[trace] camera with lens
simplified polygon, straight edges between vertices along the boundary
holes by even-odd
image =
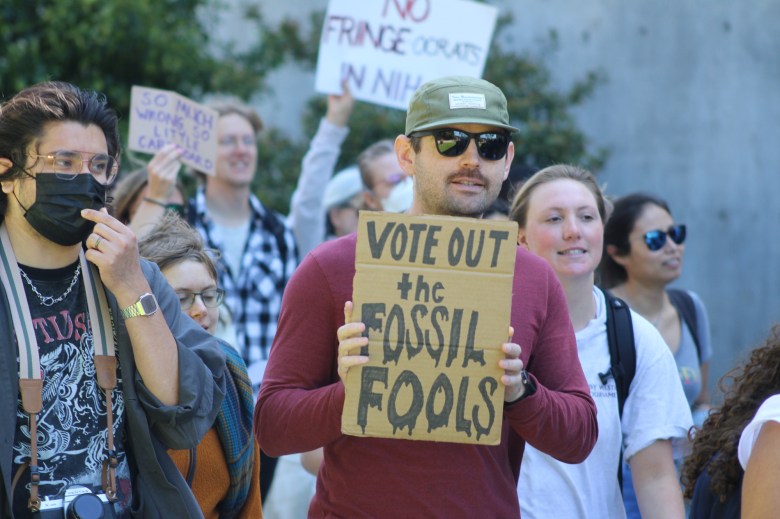
[[[95,493],[87,487],[79,485],[70,485],[63,491],[62,498],[42,499],[40,509],[35,518],[46,519],[60,518],[71,519],[110,519],[115,518],[113,507],[103,492]]]

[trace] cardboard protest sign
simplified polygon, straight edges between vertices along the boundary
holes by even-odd
[[[517,233],[517,223],[437,216],[408,216],[403,214],[362,211],[359,218],[353,298],[354,320],[365,322],[369,343],[362,354],[368,354],[369,362],[348,372],[341,431],[348,435],[494,445],[500,444],[503,413],[504,388],[499,381],[503,372],[498,363],[504,356],[500,346],[508,340]]]
[[[133,85],[131,92],[131,98],[128,149],[153,154],[168,143],[176,143],[185,150],[181,159],[183,163],[197,170],[210,175],[215,173],[217,146],[216,126],[218,114],[215,110],[197,103],[175,92]]]
[[[497,8],[488,5],[464,0],[330,0],[320,40],[315,89],[324,93],[340,93],[342,81],[347,80],[351,92],[356,99],[405,110],[414,91],[428,80],[447,75],[463,75],[481,78],[497,18]]]

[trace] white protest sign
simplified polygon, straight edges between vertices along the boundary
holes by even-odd
[[[324,22],[320,42],[315,89],[323,93],[340,93],[342,81],[347,80],[351,92],[356,99],[405,110],[414,91],[426,81],[448,75],[482,76],[497,17],[497,9],[492,6],[464,0],[331,0]]]
[[[214,175],[217,150],[216,124],[219,115],[215,110],[197,103],[175,92],[133,85],[131,92],[131,98],[128,149],[153,154],[168,143],[175,143],[185,149],[181,159],[183,163],[197,170],[210,175]]]

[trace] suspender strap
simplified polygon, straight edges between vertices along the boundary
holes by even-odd
[[[18,266],[4,223],[0,228],[0,239],[2,243],[0,250],[0,259],[2,263],[0,274],[7,298],[11,308],[12,320],[19,345],[20,379],[41,379],[39,353],[37,341]],[[21,343],[29,346],[24,349],[21,348]],[[21,298],[16,294],[21,291]],[[24,392],[22,396],[24,405]]]
[[[102,487],[108,499],[113,500],[116,496],[116,469],[118,462],[114,444],[112,402],[112,391],[116,386],[117,382],[116,373],[117,363],[114,351],[113,334],[110,312],[105,292],[96,267],[88,263],[82,251],[80,258],[85,286],[94,346],[94,361],[98,385],[104,391],[107,411],[107,457],[102,466]]]
[[[39,473],[37,462],[37,414],[42,410],[42,396],[43,384],[38,345],[26,295],[15,256],[6,227],[3,222],[0,226],[0,276],[11,311],[19,357],[19,385],[23,408],[29,417],[31,444],[30,472],[31,476],[31,494],[27,505],[31,511],[36,512],[40,510],[40,499],[38,495]],[[117,463],[113,434],[113,416],[111,392],[117,385],[114,337],[110,312],[104,288],[96,267],[88,263],[82,250],[80,257],[94,347],[94,359],[99,387],[104,390],[107,410],[107,459],[104,463],[103,488],[109,500],[116,497],[115,471]]]
[[[31,479],[30,496],[28,502],[28,507],[31,511],[36,512],[40,510],[41,501],[38,494],[40,478],[39,469],[37,462],[38,457],[37,446],[37,413],[41,411],[42,407],[42,398],[43,382],[40,377],[36,379],[20,379],[19,384],[22,397],[23,406],[29,417],[29,425],[31,441],[31,451],[29,464]]]
[[[98,384],[103,390],[105,396],[107,411],[106,415],[107,421],[107,457],[102,466],[102,475],[101,479],[104,492],[109,500],[115,499],[116,495],[116,469],[118,462],[116,451],[114,447],[112,400],[112,391],[117,382],[116,377],[116,368],[117,364],[115,356],[95,355],[94,360],[96,368]]]

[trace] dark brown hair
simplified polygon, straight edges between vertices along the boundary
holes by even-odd
[[[49,123],[72,121],[88,126],[93,124],[101,128],[106,138],[108,154],[119,160],[120,145],[116,114],[108,105],[105,96],[96,92],[83,90],[71,84],[63,82],[44,82],[24,89],[0,106],[0,157],[10,159],[13,164],[0,178],[4,180],[14,179],[24,174],[22,169],[26,163],[27,156],[36,140],[42,137]],[[0,192],[0,220],[4,217],[8,202],[6,194]]]
[[[122,176],[112,189],[112,199],[113,216],[126,225],[130,221],[133,215],[129,214],[131,209],[143,190],[148,184],[148,171],[144,168],[140,168]],[[186,208],[187,200],[185,188],[178,179],[175,184],[175,188],[182,196]]]
[[[605,249],[599,269],[601,286],[608,289],[627,281],[627,273],[624,267],[618,264],[605,250],[608,245],[614,246],[620,256],[628,255],[631,250],[629,237],[642,213],[648,205],[655,205],[663,209],[671,216],[671,212],[667,203],[658,197],[645,193],[634,193],[621,197],[615,201],[612,213],[605,226],[604,245]]]
[[[685,459],[681,475],[685,496],[692,497],[697,479],[706,469],[711,479],[711,491],[723,501],[733,491],[738,491],[743,472],[738,460],[737,453],[738,444],[742,431],[754,416],[759,406],[769,397],[780,392],[780,324],[773,327],[763,346],[752,351],[747,364],[724,375],[719,384],[726,396],[721,407],[711,412],[699,430],[692,429],[693,445],[691,454]],[[730,387],[725,387],[730,380]]]

